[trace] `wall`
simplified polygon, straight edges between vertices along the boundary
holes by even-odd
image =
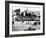
[[[5,0],[0,0],[0,38],[5,38],[4,36],[5,36]],[[45,33],[45,35],[42,35],[42,36],[25,36],[25,37],[12,37],[12,38],[46,38],[46,33]],[[45,3],[45,7],[46,7],[46,3],[45,3],[46,2],[46,0],[16,0],[16,1],[27,1],[27,2],[42,2]],[[46,16],[46,13],[45,13],[45,16]],[[15,0],[12,0],[15,1]],[[46,32],[46,30],[45,31]],[[45,8],[46,9],[46,8]],[[45,19],[46,19],[46,18]],[[45,20],[46,21],[46,20]],[[46,25],[46,24],[45,25]],[[46,27],[46,26],[45,26]],[[46,29],[46,28],[45,29]],[[7,38],[8,38],[8,37]],[[10,38],[11,38],[11,37]]]

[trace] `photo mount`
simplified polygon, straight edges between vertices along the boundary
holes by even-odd
[[[45,34],[45,3],[41,3],[33,2],[24,2],[12,1],[5,1],[5,37],[13,37],[24,36],[32,36],[43,35]],[[17,4],[24,4],[35,5],[42,5],[43,7],[43,33],[39,33],[27,34],[19,34],[17,35],[13,34],[15,35],[10,35],[9,32],[9,5],[10,3]]]

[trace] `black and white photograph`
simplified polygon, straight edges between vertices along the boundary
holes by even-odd
[[[29,7],[31,8],[27,7],[13,7],[12,12],[12,31],[31,31],[40,30],[40,11],[38,10],[34,11],[36,10],[33,11],[33,9],[39,9],[41,8]]]
[[[19,35],[24,34],[32,34],[36,35],[34,34],[39,35],[41,34],[42,35],[44,30],[43,26],[44,28],[43,24],[44,26],[44,20],[43,22],[44,18],[43,16],[44,16],[43,12],[44,12],[43,8],[44,9],[43,7],[44,3],[39,3],[41,4],[37,3],[38,4],[34,3],[35,4],[32,3],[28,4],[30,3],[25,3],[25,1],[22,5],[21,3],[23,2],[19,3],[16,2],[17,3],[13,2],[9,2],[9,8],[8,6],[9,14],[9,35],[17,35],[21,34]]]

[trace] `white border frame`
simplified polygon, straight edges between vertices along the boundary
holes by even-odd
[[[41,5],[30,5],[18,4],[14,4],[10,3],[9,6],[9,21],[10,19],[9,24],[9,31],[10,35],[14,35],[15,33],[15,35],[20,34],[27,34],[38,33],[43,33],[43,6]],[[17,31],[12,31],[12,6],[23,6],[27,7],[25,6],[32,7],[40,7],[41,8],[40,12],[41,10],[40,16],[41,14],[40,22],[41,20],[41,29],[36,31],[19,31],[15,32]]]

